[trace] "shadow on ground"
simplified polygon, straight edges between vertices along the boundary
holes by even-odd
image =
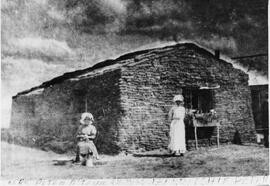
[[[171,154],[133,154],[134,157],[158,157],[163,158],[176,157],[175,155]]]

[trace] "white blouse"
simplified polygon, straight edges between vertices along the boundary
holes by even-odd
[[[169,120],[183,120],[185,116],[185,108],[182,106],[173,106],[170,111],[169,114]]]

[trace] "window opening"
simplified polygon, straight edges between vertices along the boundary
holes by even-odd
[[[183,88],[183,94],[185,98],[185,108],[197,110],[202,113],[206,113],[213,109],[213,90],[209,89],[190,88]]]

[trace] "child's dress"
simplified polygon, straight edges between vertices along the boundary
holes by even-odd
[[[98,158],[98,153],[95,144],[94,145],[93,140],[89,139],[90,140],[82,140],[78,142],[77,147],[77,152],[81,154],[88,154],[92,152],[93,153],[93,157]],[[86,136],[96,135],[97,132],[95,126],[91,125],[86,125],[88,126],[81,125],[78,130],[78,134],[76,135],[88,135]]]

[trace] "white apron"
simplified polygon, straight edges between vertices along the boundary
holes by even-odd
[[[169,116],[172,120],[170,127],[170,142],[168,148],[172,151],[180,151],[180,153],[185,153],[186,151],[185,132],[184,118],[185,116],[185,108],[181,106],[176,106],[172,108],[169,114]]]

